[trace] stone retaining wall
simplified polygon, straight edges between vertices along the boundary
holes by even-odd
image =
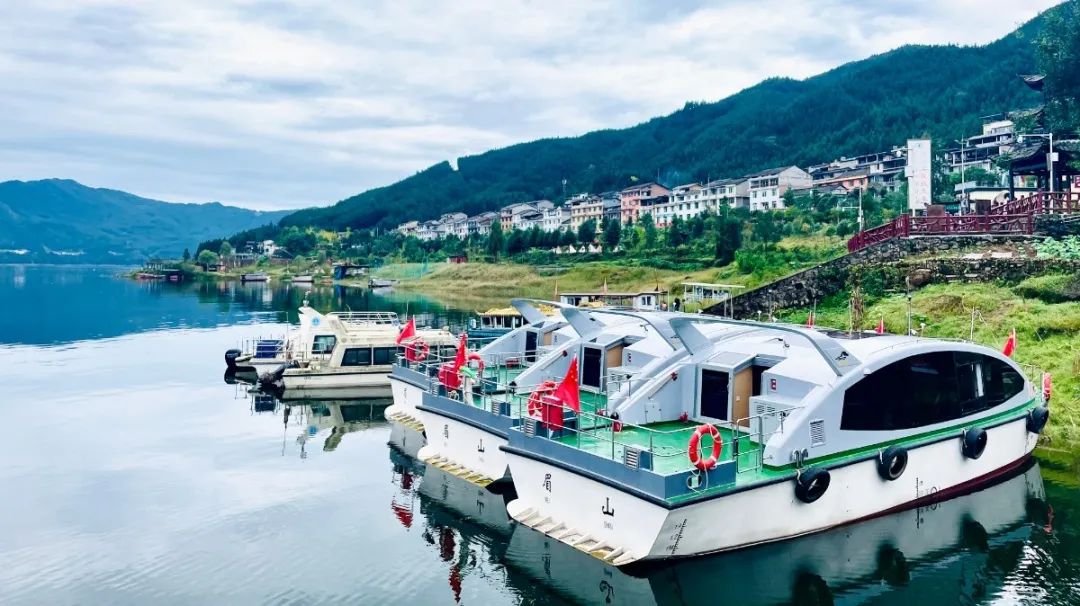
[[[980,280],[1009,279],[1046,271],[1046,260],[1035,259],[1032,243],[1042,238],[1035,236],[1007,236],[965,235],[961,236],[922,236],[894,239],[829,261],[783,278],[735,297],[731,302],[733,317],[748,319],[769,315],[773,310],[795,307],[807,307],[843,289],[847,284],[851,268],[855,266],[895,266],[913,257],[930,255],[946,257],[942,259],[910,260],[912,270],[922,269],[930,273],[929,280],[934,281],[949,276],[965,276],[973,273],[981,276],[983,272],[990,272]],[[959,257],[966,252],[988,251],[993,248],[1010,248],[1018,258],[966,260]],[[711,307],[705,312],[719,314],[727,312],[725,304]],[[928,265],[917,267],[921,262]]]

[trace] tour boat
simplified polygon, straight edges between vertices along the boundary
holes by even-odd
[[[343,335],[354,332],[363,333],[370,330],[373,325],[390,327],[396,331],[400,326],[400,321],[394,312],[331,312],[324,315],[309,306],[306,299],[298,310],[299,326],[297,330],[278,338],[257,338],[242,343],[240,347],[227,350],[225,356],[227,370],[252,370],[259,376],[274,371],[296,360],[325,360],[330,356],[337,341]]]
[[[607,411],[591,411],[560,394],[545,394],[537,413],[508,428],[505,452],[517,497],[507,508],[515,520],[615,565],[725,551],[804,535],[939,499],[986,482],[1021,465],[1030,454],[1048,418],[1048,388],[1040,395],[1015,362],[1000,352],[973,344],[907,336],[844,334],[791,325],[768,324],[685,314],[669,321],[682,346],[668,355],[649,360],[630,384],[608,390]]]
[[[550,346],[553,338],[553,332],[567,325],[561,316],[546,317],[530,300],[516,299],[511,304],[523,319],[524,323],[512,332],[493,339],[468,339],[471,344],[483,343],[492,351],[499,351],[488,370],[488,374],[501,371],[508,377],[516,374]],[[387,418],[423,430],[417,409],[423,392],[434,388],[434,381],[444,360],[441,356],[418,357],[413,349],[399,357],[391,373],[390,381],[392,385],[394,402],[387,410]],[[456,350],[448,357],[456,359]]]
[[[485,485],[497,480],[509,479],[506,456],[502,449],[512,428],[520,424],[530,411],[539,410],[544,397],[572,389],[584,410],[598,413],[606,409],[606,396],[611,390],[629,386],[636,372],[651,360],[672,351],[674,334],[662,319],[664,314],[564,308],[560,313],[569,325],[546,332],[552,336],[548,350],[534,359],[522,358],[514,346],[515,332],[480,350],[475,356],[484,363],[485,371],[475,382],[464,378],[458,385],[451,373],[440,371],[437,384],[423,394],[417,410],[428,435],[428,444],[420,453],[420,460],[452,471],[477,483]],[[528,335],[528,329],[523,329],[524,334],[516,340],[518,349]],[[519,362],[507,368],[509,360]]]
[[[431,355],[430,350],[434,348],[436,357],[441,350],[453,348],[455,341],[454,336],[446,329],[416,329],[414,319],[404,329],[400,328],[395,314],[390,322],[384,312],[348,312],[348,328],[341,316],[327,316],[327,324],[334,328],[333,337],[320,351],[329,353],[295,359],[274,372],[263,375],[261,379],[264,385],[273,385],[283,390],[285,397],[297,397],[297,392],[311,390],[347,390],[351,398],[391,397],[389,374],[401,344],[402,330],[410,331],[417,343],[404,344],[406,351]]]
[[[571,601],[642,605],[671,603],[671,596],[679,596],[679,604],[714,604],[716,587],[737,587],[738,596],[729,601],[743,606],[785,604],[877,604],[890,586],[903,585],[901,596],[937,595],[944,581],[956,586],[960,594],[949,594],[960,603],[977,603],[980,596],[1000,595],[1000,583],[1025,563],[1026,545],[1051,529],[1053,520],[1038,463],[1034,462],[986,487],[925,507],[911,508],[847,526],[779,543],[772,543],[736,552],[680,561],[666,566],[645,567],[630,574],[523,525],[515,525],[505,559],[508,566]]]

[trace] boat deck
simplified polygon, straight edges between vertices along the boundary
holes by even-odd
[[[558,441],[598,456],[621,461],[626,447],[634,447],[653,451],[653,471],[664,476],[684,472],[691,468],[687,452],[690,438],[700,423],[691,420],[686,422],[676,421],[657,423],[641,427],[628,426],[614,433],[609,425],[593,428],[587,428],[561,436]],[[761,447],[744,434],[739,434],[739,471],[736,475],[736,485],[739,486],[784,475],[785,471],[764,468],[760,463]],[[735,447],[736,433],[730,429],[718,427],[723,444],[720,461],[731,460]],[[711,441],[707,437],[702,439],[703,452],[708,455],[711,450]]]

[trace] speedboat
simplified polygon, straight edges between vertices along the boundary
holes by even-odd
[[[1040,394],[1015,362],[998,351],[973,344],[907,336],[847,334],[798,326],[741,321],[685,314],[669,320],[680,346],[668,354],[648,360],[629,385],[609,390],[606,412],[571,406],[561,394],[545,395],[541,409],[508,428],[504,451],[518,498],[507,506],[516,521],[616,566],[732,550],[805,535],[937,500],[981,485],[1025,463],[1048,419],[1048,393]]]

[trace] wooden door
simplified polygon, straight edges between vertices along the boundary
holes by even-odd
[[[749,426],[750,409],[749,400],[753,392],[753,367],[748,367],[735,374],[733,387],[732,412],[732,420],[743,426]]]

